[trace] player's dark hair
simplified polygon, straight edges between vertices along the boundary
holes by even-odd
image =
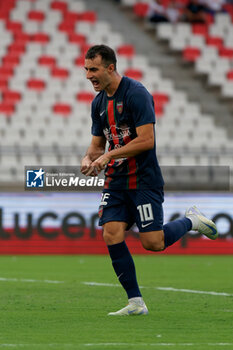
[[[94,59],[97,55],[101,56],[103,62],[106,66],[107,68],[110,64],[114,64],[114,68],[116,71],[116,65],[117,61],[116,56],[114,50],[109,47],[110,46],[102,45],[97,45],[90,47],[85,56],[86,59]]]

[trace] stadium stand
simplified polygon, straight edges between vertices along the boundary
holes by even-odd
[[[152,67],[145,55],[137,55],[137,47],[124,41],[122,33],[113,31],[109,20],[99,20],[96,12],[86,7],[86,2],[73,0],[60,1],[54,0],[11,0],[0,2],[0,31],[1,35],[0,48],[0,115],[1,155],[0,162],[1,168],[0,183],[24,183],[24,165],[72,165],[79,164],[82,156],[90,140],[90,104],[95,95],[91,85],[85,78],[83,67],[85,51],[93,44],[102,43],[109,45],[117,51],[119,72],[142,82],[154,96],[157,119],[157,134],[159,157],[161,165],[228,165],[233,159],[233,141],[229,139],[226,130],[216,126],[211,115],[203,114],[199,104],[188,100],[186,92],[178,91],[171,79],[165,79],[158,67]],[[222,94],[227,97],[232,97],[233,74],[231,65],[232,51],[229,47],[231,20],[230,14],[223,14],[227,20],[225,24],[222,13],[204,34],[204,27],[197,28],[183,23],[175,26],[170,24],[159,24],[157,31],[159,38],[168,40],[172,49],[181,51],[185,60],[195,62],[196,72],[207,73],[210,84],[221,84]],[[144,18],[146,2],[140,2],[141,7],[138,6],[136,14]],[[138,1],[125,0],[121,3],[129,6],[140,5]]]
[[[184,60],[190,62],[194,63],[197,74],[206,74],[208,77],[208,84],[211,86],[220,86],[222,97],[229,98],[233,97],[232,67],[233,49],[233,5],[226,3],[223,7],[223,12],[219,12],[212,16],[210,15],[206,17],[206,23],[197,23],[193,24],[185,23],[158,23],[156,26],[156,35],[162,40],[167,40],[172,50],[181,52]],[[149,1],[136,1],[122,0],[122,3],[128,6],[133,6],[134,15],[146,19]],[[187,1],[177,1],[177,3],[187,3]],[[164,1],[165,6],[168,2]]]

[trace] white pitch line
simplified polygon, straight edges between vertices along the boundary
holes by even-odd
[[[192,290],[188,289],[180,289],[169,287],[150,287],[140,286],[140,288],[152,289],[165,291],[180,292],[188,293],[201,294],[211,295],[218,296],[225,296],[230,297],[228,296],[233,296],[233,294],[226,293],[222,292],[208,291]],[[94,282],[83,282],[81,283],[87,285],[91,286],[95,286],[112,287],[121,287],[121,285],[119,284],[102,283]]]
[[[84,344],[84,346],[89,347],[94,347],[100,346],[98,347],[105,346],[138,346],[142,347],[147,346],[145,347],[151,346],[149,347],[158,346],[172,347],[177,346],[186,346],[184,347],[191,346],[189,347],[194,346],[196,347],[201,345],[208,346],[232,346],[233,344],[233,343],[88,343],[90,344],[86,343],[88,344]]]
[[[121,285],[119,284],[103,283],[93,282],[82,282],[82,284],[90,286],[97,286],[112,287],[121,287]],[[140,287],[141,289],[141,286]]]
[[[166,291],[181,292],[187,293],[202,294],[212,295],[219,296],[233,296],[233,294],[226,293],[222,292],[206,291],[195,290],[185,289],[178,289],[170,287],[155,287],[155,289],[160,290]]]
[[[64,283],[64,281],[48,280],[41,280],[29,279],[25,279],[21,278],[23,279],[13,278],[6,278],[0,277],[0,283],[1,281],[4,282],[19,282],[36,283],[42,283],[57,284]]]

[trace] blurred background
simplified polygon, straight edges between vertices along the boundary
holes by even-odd
[[[31,252],[31,242],[40,236],[45,248],[48,241],[45,233],[45,227],[52,232],[56,226],[60,230],[54,238],[65,232],[59,215],[67,216],[65,223],[70,226],[69,245],[68,254],[75,239],[82,237],[80,227],[84,236],[90,228],[96,227],[99,195],[94,198],[78,194],[49,194],[24,192],[25,174],[24,167],[32,165],[37,169],[44,166],[79,165],[91,138],[90,131],[91,124],[90,107],[95,94],[91,85],[86,79],[83,67],[85,54],[90,46],[103,43],[112,47],[117,52],[119,73],[141,81],[153,96],[155,102],[157,151],[159,161],[162,167],[168,193],[169,213],[167,220],[182,214],[189,197],[199,203],[202,209],[213,217],[221,214],[219,222],[226,245],[232,244],[233,228],[232,198],[233,182],[233,6],[232,1],[179,0],[175,1],[163,0],[114,0],[0,0],[0,196],[1,214],[0,231],[3,253],[18,251],[9,249],[9,241],[15,247],[20,245],[23,252]],[[79,207],[79,215],[69,215]],[[91,208],[91,216],[85,219]],[[177,202],[181,203],[177,212]]]

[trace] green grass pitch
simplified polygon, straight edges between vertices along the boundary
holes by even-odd
[[[54,349],[59,350],[72,349],[88,349],[95,350],[110,349],[133,350],[156,349],[189,349],[198,350],[233,349],[233,256],[169,256],[156,254],[152,256],[134,256],[139,283],[143,287],[142,292],[150,313],[146,316],[117,317],[107,316],[108,312],[116,310],[126,305],[127,299],[123,289],[113,286],[119,282],[115,276],[108,256],[0,256],[0,313],[1,317],[0,334],[0,348],[40,350]],[[190,291],[213,291],[230,295],[217,295],[193,293]],[[113,284],[109,286],[87,285],[82,282]],[[161,287],[173,287],[176,291],[157,289]],[[64,283],[49,283],[49,281],[59,281]],[[187,288],[188,292],[180,291]]]

